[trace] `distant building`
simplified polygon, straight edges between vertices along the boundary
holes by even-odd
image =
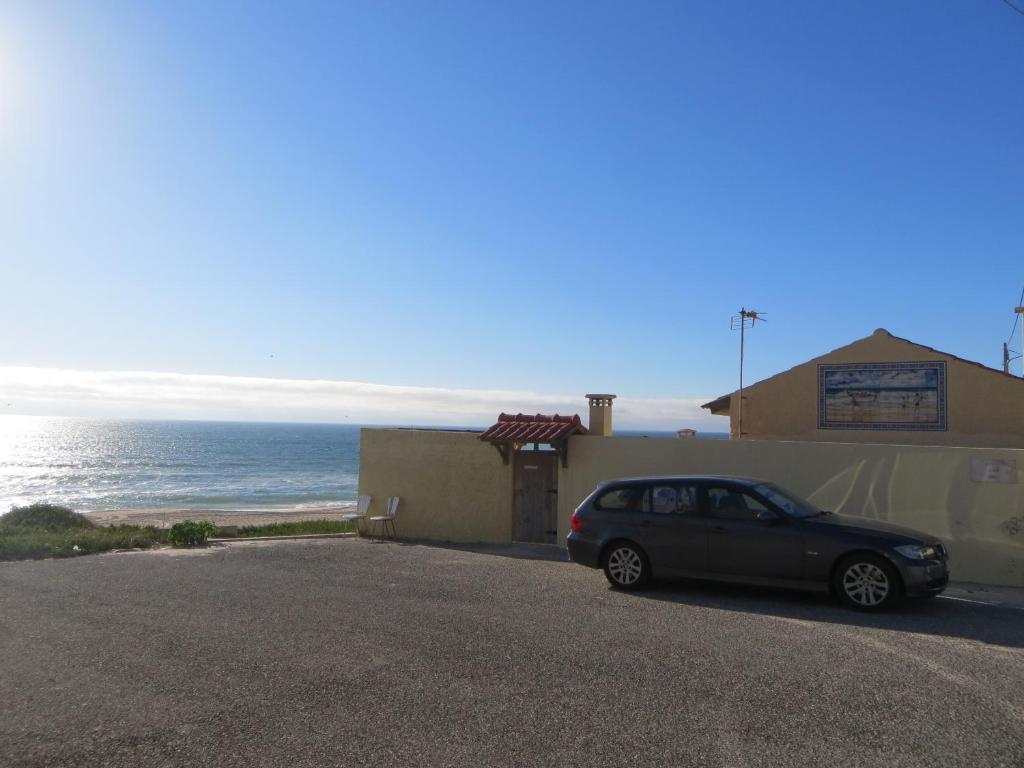
[[[677,430],[676,434],[678,438],[693,438],[697,436],[697,431],[693,429],[689,428],[685,428]]]
[[[879,328],[872,335],[744,388],[741,433],[737,391],[702,405],[713,414],[730,417],[730,436],[749,439],[947,445],[974,447],[1024,447],[1024,379],[903,339]]]

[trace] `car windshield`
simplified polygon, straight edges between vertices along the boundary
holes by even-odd
[[[799,518],[804,518],[819,515],[821,511],[797,495],[774,484],[761,484],[754,486],[754,490],[782,509],[788,515]]]

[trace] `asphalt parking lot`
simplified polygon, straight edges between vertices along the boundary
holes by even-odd
[[[129,553],[0,565],[0,765],[151,766],[822,766],[1024,766],[1024,610],[940,599],[881,616],[853,614],[824,597],[690,583],[661,585],[638,595],[610,591],[601,573],[562,562],[471,549],[333,539],[228,545],[190,552]]]

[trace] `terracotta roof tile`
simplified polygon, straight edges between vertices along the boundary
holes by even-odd
[[[498,422],[489,428],[480,436],[481,440],[492,442],[543,443],[551,443],[565,438],[573,434],[587,434],[587,429],[583,426],[579,416],[541,415],[507,414],[501,413]]]

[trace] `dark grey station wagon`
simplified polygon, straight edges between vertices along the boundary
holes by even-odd
[[[949,580],[946,547],[934,537],[895,525],[823,511],[771,482],[736,477],[682,476],[626,479],[601,483],[573,514],[567,543],[571,561],[603,570],[614,587],[631,590],[642,587],[653,577],[688,577],[834,592],[847,604],[860,610],[879,610],[899,602],[904,597],[930,597],[941,593]]]

